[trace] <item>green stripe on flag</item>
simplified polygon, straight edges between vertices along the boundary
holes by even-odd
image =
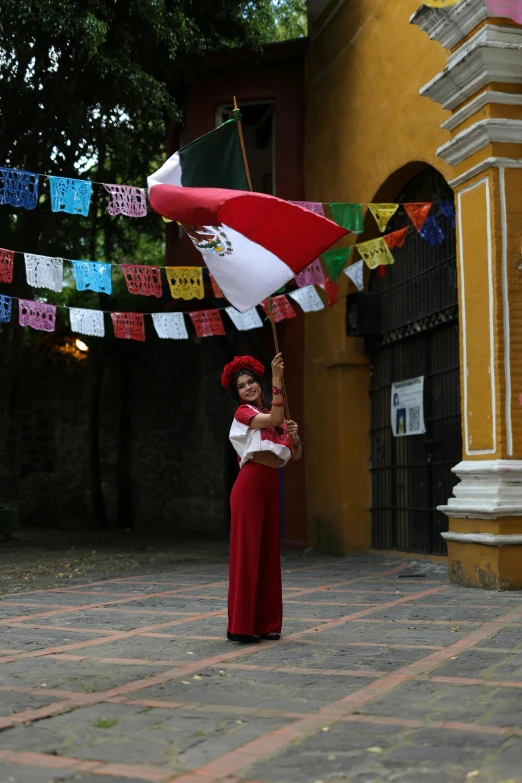
[[[181,182],[184,187],[211,187],[242,190],[249,190],[241,149],[236,119],[231,119],[217,128],[192,142],[179,150],[181,169]]]

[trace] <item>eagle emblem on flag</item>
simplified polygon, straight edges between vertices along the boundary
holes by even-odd
[[[233,250],[232,242],[231,242],[222,226],[212,226],[212,227],[181,224],[184,229],[191,239],[196,247],[201,250],[206,250],[222,257],[232,254]]]

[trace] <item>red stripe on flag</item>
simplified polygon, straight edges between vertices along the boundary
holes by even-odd
[[[212,225],[223,224],[232,228],[244,236],[273,253],[297,274],[343,236],[347,234],[347,230],[330,220],[301,207],[269,195],[231,190],[208,188],[183,188],[167,185],[156,185],[149,191],[149,200],[152,208],[164,216],[182,223],[193,225]]]

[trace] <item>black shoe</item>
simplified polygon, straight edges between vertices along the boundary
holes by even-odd
[[[268,632],[270,633],[262,634],[260,638],[264,640],[276,641],[281,639],[281,634],[273,632]]]
[[[227,638],[229,641],[233,641],[242,643],[247,644],[255,643],[259,643],[262,637],[255,635],[251,635],[233,634],[227,631]]]

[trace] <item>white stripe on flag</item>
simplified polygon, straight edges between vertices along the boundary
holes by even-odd
[[[284,285],[294,276],[294,271],[275,254],[226,225],[221,225],[231,246],[233,252],[229,255],[221,256],[207,249],[199,249],[204,260],[226,298],[242,314],[251,309]],[[267,226],[267,232],[271,227]]]
[[[181,174],[182,172],[179,152],[175,152],[163,165],[163,166],[147,178],[147,183],[149,191],[155,184],[166,184],[181,187]]]

